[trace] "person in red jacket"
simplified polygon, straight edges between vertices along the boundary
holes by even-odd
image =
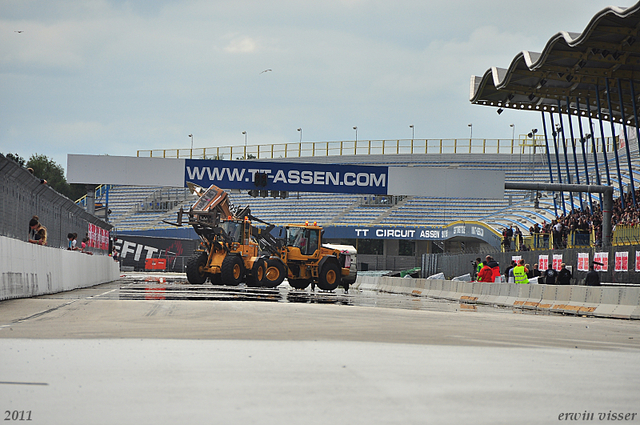
[[[484,267],[488,267],[491,271],[490,277],[486,271],[487,275],[483,275],[482,282],[495,282],[496,278],[501,275],[498,262],[495,261],[491,255],[487,255],[484,263]],[[477,280],[480,281],[480,279]]]
[[[482,268],[478,274],[477,275],[477,281],[482,282],[493,282],[493,270],[488,265],[488,263],[489,262],[485,261]]]

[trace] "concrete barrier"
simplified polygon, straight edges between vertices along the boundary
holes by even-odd
[[[612,314],[612,317],[619,318],[630,319],[635,310],[637,309],[640,304],[640,288],[632,287],[625,287],[620,289],[620,298],[619,305],[617,305]]]
[[[556,299],[556,294],[558,286],[554,285],[539,284],[535,286],[542,288],[542,292],[540,301],[537,308],[540,311],[550,311],[554,304]]]
[[[540,304],[542,297],[543,289],[543,285],[534,284],[534,285],[525,285],[520,286],[529,286],[529,294],[528,298],[523,305],[523,309],[533,310],[537,310]]]
[[[611,317],[616,307],[619,303],[620,299],[620,288],[612,288],[608,287],[606,288],[602,288],[602,293],[599,305],[598,305],[594,311],[594,316],[603,317]]]
[[[556,295],[554,303],[550,310],[551,312],[560,313],[565,313],[564,309],[567,305],[570,299],[571,291],[571,286],[557,286],[556,291]]]
[[[581,312],[585,312],[588,308],[586,304],[587,292],[588,286],[571,286],[571,292],[569,302],[563,311],[568,314],[581,314]]]
[[[513,306],[517,307],[522,308],[524,307],[525,303],[529,302],[530,289],[532,285],[522,284],[512,284],[516,286],[517,294],[516,300],[514,301]]]
[[[478,304],[495,305],[530,310],[547,311],[564,314],[629,319],[640,319],[640,287],[595,287],[560,285],[525,285],[519,284],[452,281],[433,279],[415,279],[380,277],[359,277],[354,287],[362,289],[382,290],[386,292],[410,294],[416,296],[426,296],[457,301],[464,304]]]
[[[511,287],[510,284],[501,284],[496,286],[499,288],[499,293],[496,300],[496,304],[499,306],[510,306],[508,303],[509,295]]]
[[[460,302],[469,303],[475,303],[477,300],[477,298],[473,296],[473,282],[462,282],[459,286],[458,299]]]
[[[468,283],[464,281],[443,281],[443,289],[440,297],[449,300],[453,300],[457,301],[459,297],[458,292],[458,288],[460,284]]]
[[[117,280],[120,275],[119,264],[110,257],[103,255],[89,255],[79,252],[37,245],[11,238],[0,236],[0,272],[1,276],[0,285],[0,300],[29,297],[60,292],[86,287]]]

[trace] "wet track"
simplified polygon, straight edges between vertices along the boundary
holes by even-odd
[[[361,307],[371,307],[428,311],[452,312],[461,311],[481,311],[497,313],[506,312],[518,314],[524,313],[518,309],[501,309],[454,302],[425,297],[380,293],[353,289],[345,292],[341,287],[334,291],[322,291],[316,288],[312,290],[310,286],[303,290],[298,290],[289,286],[286,282],[276,288],[261,288],[249,287],[244,284],[235,287],[229,286],[216,286],[209,283],[202,285],[190,285],[184,278],[146,277],[134,277],[130,276],[121,280],[118,289],[96,296],[103,299],[136,300],[210,301],[249,301],[282,303],[327,304]]]

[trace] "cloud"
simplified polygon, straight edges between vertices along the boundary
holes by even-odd
[[[226,52],[233,53],[251,53],[256,51],[257,47],[257,42],[253,38],[246,36],[241,36],[239,37],[234,37],[224,49]]]

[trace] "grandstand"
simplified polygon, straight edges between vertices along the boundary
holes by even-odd
[[[517,226],[526,234],[533,224],[549,222],[563,213],[561,198],[552,193],[537,194],[526,191],[506,191],[503,199],[497,200],[459,198],[454,195],[444,198],[432,198],[413,196],[382,196],[293,192],[285,199],[254,197],[235,191],[229,196],[236,207],[249,205],[256,216],[268,222],[278,225],[308,221],[315,221],[324,226],[374,226],[414,227],[419,226],[442,227],[457,221],[481,221],[500,233],[505,226]],[[506,181],[549,182],[549,166],[546,153],[520,153],[457,153],[320,156],[287,158],[287,161],[366,165],[420,166],[467,169],[487,169],[504,171]],[[118,232],[133,232],[140,234],[152,230],[157,231],[172,228],[162,220],[174,221],[179,208],[189,209],[195,198],[185,189],[149,187],[111,186],[108,195],[111,222]],[[572,206],[569,193],[564,193],[565,209],[580,208],[579,195],[574,193]],[[577,174],[570,170],[571,181],[575,182],[576,175],[586,182],[585,168],[579,167]],[[593,166],[588,169],[591,181],[595,181]],[[593,203],[599,203],[598,195],[590,195]],[[628,175],[623,175],[623,188],[628,184]],[[564,181],[569,181],[563,165],[562,169]],[[589,153],[588,163],[593,164],[593,153]],[[552,157],[552,167],[555,171],[556,164]],[[583,195],[583,202],[588,205],[587,197]],[[426,186],[439,182],[424,182]],[[99,200],[105,202],[105,194]],[[619,187],[615,181],[611,185]]]

